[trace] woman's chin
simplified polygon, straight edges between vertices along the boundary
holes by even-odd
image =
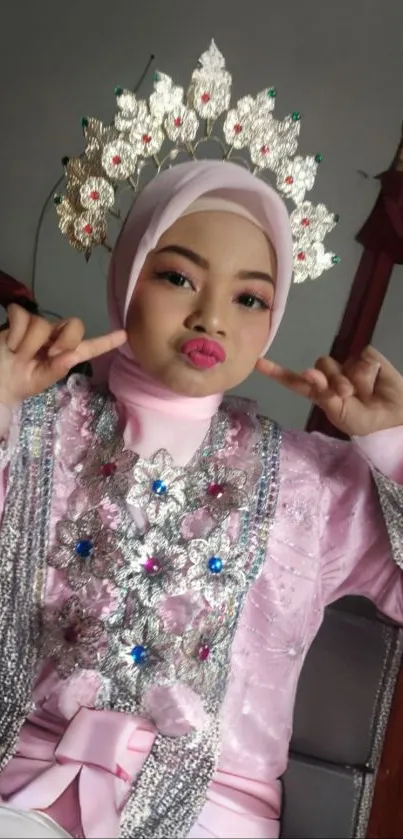
[[[223,385],[223,377],[217,375],[211,370],[200,371],[190,370],[183,375],[168,377],[163,382],[169,389],[178,395],[193,398],[201,398],[214,395],[222,392],[225,388]]]

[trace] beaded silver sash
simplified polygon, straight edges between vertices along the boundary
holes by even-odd
[[[399,567],[403,570],[403,518],[402,514],[403,506],[403,486],[397,484],[373,468],[373,477],[376,485],[385,522],[387,529],[394,560]]]
[[[177,738],[158,733],[124,809],[121,821],[121,837],[185,837],[200,811],[219,758],[219,712],[226,690],[232,642],[244,600],[264,561],[269,531],[277,503],[280,431],[270,420],[253,417],[252,430],[239,446],[237,464],[246,464],[247,472],[226,463],[227,434],[237,425],[229,407],[219,412],[202,447],[186,469],[177,469],[164,451],[145,462],[125,450],[117,433],[117,415],[111,399],[89,393],[84,397],[92,423],[93,439],[82,462],[75,469],[78,492],[84,492],[88,507],[79,515],[74,512],[74,495],[65,519],[58,524],[56,544],[49,556],[47,544],[51,503],[57,395],[56,389],[27,402],[22,410],[20,443],[11,465],[0,540],[1,646],[0,678],[2,684],[0,734],[2,766],[12,754],[22,724],[29,714],[33,684],[39,660],[39,636],[46,640],[41,657],[52,656],[62,678],[78,667],[98,670],[102,685],[96,706],[118,711],[147,714],[144,698],[150,685],[187,684],[201,697],[205,720],[199,728]],[[179,637],[162,627],[156,609],[162,597],[191,590],[199,593],[207,607],[208,620],[202,631],[191,627]],[[73,595],[50,619],[40,602],[47,562],[64,570]],[[115,611],[101,621],[89,616],[83,593],[89,579],[108,579],[117,592]],[[210,526],[200,539],[183,535],[183,525],[202,509],[210,518]],[[97,510],[105,500],[119,510],[120,526],[112,532],[103,524]],[[149,524],[142,533],[136,530],[126,501],[146,511]],[[233,510],[240,515],[240,530],[235,543],[229,539],[226,525]],[[254,442],[249,451],[241,451],[246,439]]]
[[[31,710],[31,700],[39,653],[41,595],[46,565],[48,530],[52,490],[56,396],[55,390],[50,390],[42,396],[27,401],[21,413],[20,435],[17,455],[12,458],[9,470],[7,492],[0,532],[0,768],[4,767],[14,751],[20,729]]]

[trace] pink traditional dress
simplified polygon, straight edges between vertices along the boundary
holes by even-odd
[[[86,379],[77,376],[22,404],[3,444],[0,599],[0,797],[8,811],[33,811],[54,820],[70,837],[144,839],[155,837],[249,837],[267,839],[279,836],[280,780],[286,766],[298,676],[327,604],[350,592],[372,598],[381,610],[397,620],[403,619],[402,528],[403,428],[377,434],[357,446],[299,432],[284,432],[250,403],[222,399],[222,393],[199,400],[174,395],[146,375],[126,347],[114,354],[107,390],[92,388]],[[256,219],[275,244],[278,267],[271,339],[282,318],[291,277],[292,245],[288,214],[277,195],[238,166],[209,163],[177,166],[148,185],[134,205],[114,253],[109,280],[109,303],[113,325],[123,325],[140,269],[164,231],[199,197],[218,188]]]
[[[71,377],[68,385],[26,403],[22,410],[19,443],[10,468],[1,539],[3,555],[16,572],[2,573],[2,630],[9,629],[2,661],[3,708],[1,741],[16,752],[0,776],[0,795],[12,808],[45,811],[72,836],[97,838],[103,836],[276,837],[279,830],[280,780],[286,767],[295,693],[303,660],[320,625],[326,605],[344,594],[361,594],[372,599],[383,612],[400,621],[403,614],[402,574],[392,558],[388,533],[396,535],[400,526],[392,508],[397,485],[377,476],[386,516],[384,521],[371,468],[357,446],[299,432],[285,432],[241,404],[225,403],[212,418],[211,429],[189,466],[180,468],[162,449],[150,458],[138,458],[124,443],[133,431],[132,406],[117,403],[120,416],[126,416],[121,435],[114,401],[94,394],[85,379]],[[403,429],[379,433],[363,442],[375,465],[382,467],[384,459],[403,447]],[[42,654],[46,659],[35,681],[30,709],[38,637],[33,614],[47,564],[42,600]],[[45,551],[41,548],[47,526],[50,537]],[[386,463],[393,479],[401,474]],[[26,715],[16,746],[12,744]],[[15,541],[15,528],[26,536]]]

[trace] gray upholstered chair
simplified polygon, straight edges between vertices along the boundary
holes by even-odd
[[[376,770],[382,746],[402,650],[402,631],[378,615],[370,603],[358,599],[348,599],[328,609],[321,629],[306,659],[297,694],[289,767],[283,779],[284,801],[281,830],[282,839],[346,839],[352,837],[365,837],[370,810]]]

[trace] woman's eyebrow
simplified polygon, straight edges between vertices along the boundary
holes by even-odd
[[[204,269],[209,269],[209,264],[207,260],[192,250],[188,248],[178,245],[172,244],[164,247],[155,252],[156,254],[169,253],[174,253],[182,256],[188,259],[200,267]]]
[[[272,276],[268,273],[256,270],[245,271],[243,270],[236,274],[237,279],[243,280],[254,279],[262,280],[271,284],[274,286],[275,282]]]

